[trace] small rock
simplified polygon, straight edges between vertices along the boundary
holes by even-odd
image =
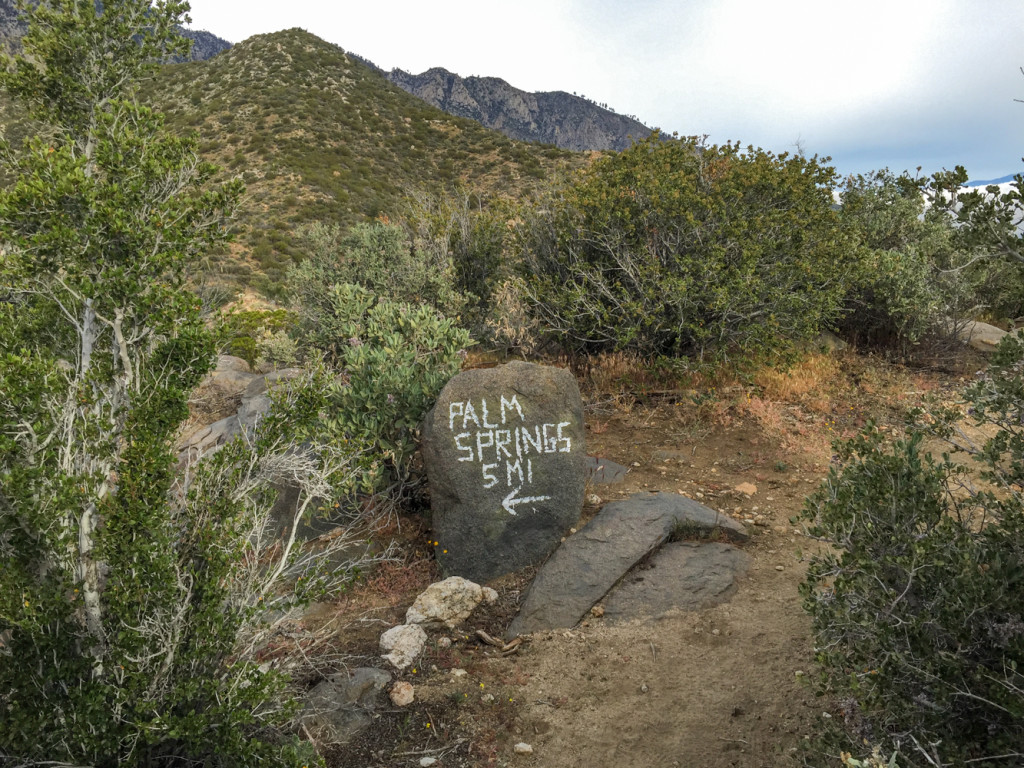
[[[437,758],[431,757],[424,757],[420,759],[419,764],[422,768],[428,768],[437,764],[438,761]]]
[[[413,702],[414,698],[414,688],[412,684],[403,681],[399,681],[393,685],[390,694],[391,701],[395,706],[402,707],[407,706]]]
[[[719,636],[720,634],[720,630],[716,628],[712,630],[711,634],[715,636]]]
[[[529,744],[524,742],[520,742],[514,745],[514,752],[517,754],[522,754],[524,755],[533,754],[533,747]]]
[[[486,704],[490,704],[494,702],[495,698],[493,694],[487,693],[481,697],[481,702]]]
[[[784,570],[784,567],[780,565],[779,566],[775,566],[775,570],[780,572]]]
[[[642,684],[640,689],[642,693],[647,693],[649,690],[649,686],[645,683],[643,684]]]
[[[493,604],[497,601],[499,596],[496,590],[489,587],[483,587],[482,591],[483,595],[483,602],[489,605]]]
[[[757,493],[757,487],[751,483],[745,482],[736,486],[734,490],[747,496],[752,496]]]
[[[598,506],[603,502],[600,496],[596,494],[589,494],[586,498],[586,502],[593,506]]]
[[[448,650],[452,645],[452,638],[445,636],[443,636],[437,639],[437,647],[442,650]]]
[[[399,669],[403,669],[411,664],[422,651],[427,639],[425,631],[418,625],[400,625],[390,629],[383,633],[380,639],[380,649],[386,652],[382,657]]]
[[[635,461],[631,463],[633,467],[640,467],[641,465],[639,462]]]
[[[300,699],[301,709],[299,720],[304,728],[316,738],[328,743],[346,743],[357,733],[370,725],[378,696],[390,680],[390,675],[382,670],[369,668],[361,668],[345,672],[334,674],[322,681]]]
[[[605,612],[605,607],[600,605],[596,605],[591,608],[590,612],[593,617],[598,618],[602,617]]]
[[[464,669],[456,668],[451,670],[452,679],[456,679],[467,676],[468,672]]]
[[[450,630],[466,619],[481,601],[485,599],[485,593],[480,585],[459,576],[454,576],[431,585],[418,596],[406,614],[406,624],[424,625],[428,627],[443,625]],[[492,590],[495,600],[498,594]]]

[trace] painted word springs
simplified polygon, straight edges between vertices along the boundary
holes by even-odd
[[[449,426],[459,455],[458,461],[480,464],[482,488],[490,489],[501,484],[510,490],[503,500],[502,507],[509,513],[515,516],[517,507],[550,500],[550,495],[519,496],[524,486],[533,485],[534,460],[540,460],[547,455],[570,452],[572,448],[571,438],[563,432],[572,422],[550,423],[527,425],[523,410],[515,395],[508,397],[501,395],[496,404],[492,398],[490,408],[485,397],[476,406],[473,401],[452,401],[449,406]]]

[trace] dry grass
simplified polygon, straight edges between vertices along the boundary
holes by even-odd
[[[788,369],[762,368],[755,373],[753,380],[755,388],[761,392],[763,397],[771,400],[789,402],[805,401],[812,410],[822,413],[827,412],[831,405],[831,399],[828,393],[836,379],[841,373],[841,365],[835,357],[821,354],[810,354]]]

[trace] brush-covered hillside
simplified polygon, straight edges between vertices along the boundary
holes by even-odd
[[[245,180],[248,191],[238,215],[239,237],[229,256],[220,256],[217,265],[233,282],[252,283],[270,291],[295,257],[292,234],[301,223],[316,221],[349,224],[383,215],[397,216],[409,194],[422,189],[437,190],[459,183],[473,190],[517,196],[527,194],[555,171],[583,163],[583,157],[555,147],[514,141],[473,121],[448,115],[387,82],[386,78],[340,48],[299,29],[252,37],[210,60],[166,66],[144,89],[154,106],[165,113],[171,130],[199,132],[202,154]]]

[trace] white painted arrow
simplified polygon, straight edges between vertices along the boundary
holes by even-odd
[[[516,515],[515,507],[522,504],[535,503],[551,499],[553,497],[547,496],[538,496],[517,498],[516,494],[521,490],[521,486],[512,490],[504,499],[502,503],[503,508],[512,515]]]

